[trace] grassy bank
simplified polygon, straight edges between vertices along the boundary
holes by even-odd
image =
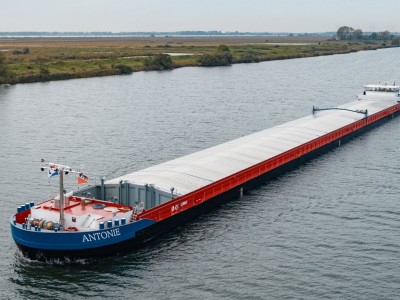
[[[383,41],[365,42],[331,41],[318,37],[134,37],[132,38],[13,38],[0,39],[0,49],[5,56],[10,70],[14,75],[13,83],[20,83],[113,75],[122,74],[144,70],[159,69],[156,65],[149,64],[149,58],[161,53],[181,53],[183,56],[171,56],[171,63],[168,68],[175,68],[187,66],[200,66],[199,59],[203,54],[213,54],[221,43],[228,46],[232,55],[232,63],[243,63],[296,58],[347,53],[365,50],[372,50],[392,46]]]

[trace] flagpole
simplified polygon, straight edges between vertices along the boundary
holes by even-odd
[[[65,201],[64,186],[64,181],[63,183],[64,176],[64,172],[66,176],[69,173],[78,173],[78,184],[88,183],[89,177],[83,174],[80,169],[75,170],[67,166],[46,161],[43,159],[41,159],[41,171],[44,171],[45,169],[49,169],[49,178],[56,175],[60,175],[59,184],[59,198],[60,220],[60,224],[64,229],[65,223],[64,209],[67,202]]]
[[[63,181],[64,171],[61,167],[60,169],[60,174],[59,172],[60,180],[60,189],[59,193],[60,205],[60,223],[63,228],[64,228],[65,223],[64,216],[64,190]]]

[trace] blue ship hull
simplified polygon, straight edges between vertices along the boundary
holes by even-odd
[[[139,221],[128,224],[96,231],[80,232],[57,232],[45,230],[37,231],[32,228],[25,229],[19,224],[14,224],[11,219],[11,229],[12,235],[19,249],[27,256],[32,259],[63,258],[63,257],[74,258],[84,258],[106,256],[125,251],[132,248],[136,245],[140,245],[143,241],[142,235],[138,237],[138,233],[144,229],[156,223],[152,220],[144,219]]]

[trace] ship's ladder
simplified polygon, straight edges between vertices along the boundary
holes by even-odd
[[[144,204],[143,202],[139,202],[139,204],[137,201],[137,205],[133,208],[133,212],[131,216],[130,221],[131,223],[136,221],[138,214],[140,214],[144,209]]]
[[[130,223],[131,223],[135,222],[138,214],[133,212],[130,219]]]

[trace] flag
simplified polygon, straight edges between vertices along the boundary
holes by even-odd
[[[48,176],[49,178],[59,175],[58,171],[57,169],[53,170],[55,169],[49,169],[48,172]]]
[[[77,181],[78,179],[78,184],[83,184],[88,183],[89,177],[83,174],[84,173],[79,173],[78,176]]]

